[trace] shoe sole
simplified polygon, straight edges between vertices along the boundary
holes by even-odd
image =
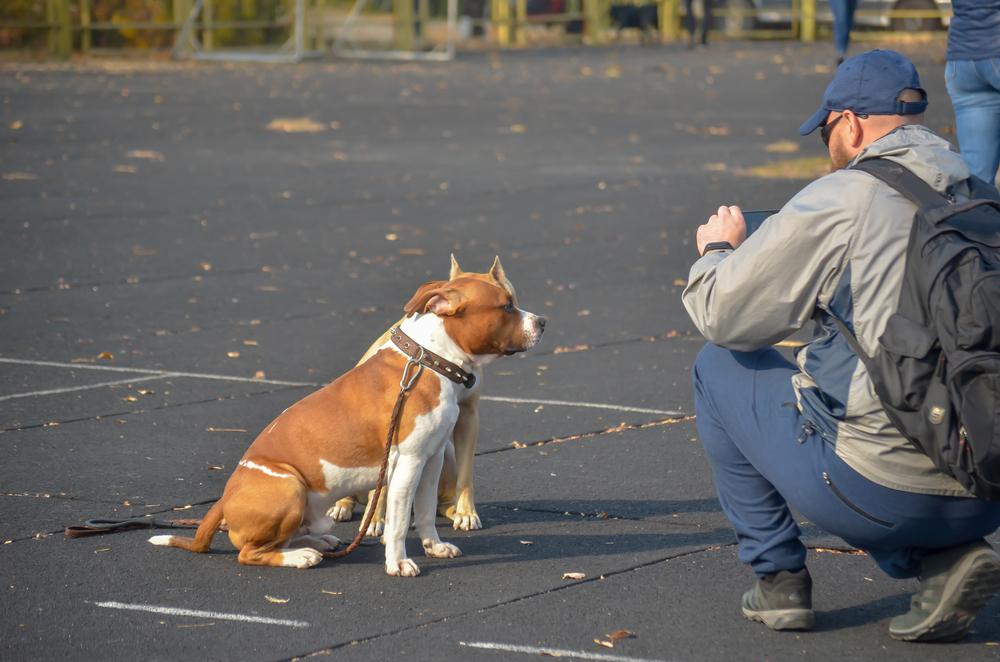
[[[890,636],[896,640],[919,642],[942,642],[958,640],[966,634],[973,623],[977,613],[1000,589],[1000,558],[993,550],[983,549],[979,553],[971,555],[965,562],[967,567],[963,572],[958,572],[947,582],[938,607],[920,624],[904,630],[895,630],[890,627]]]
[[[744,618],[762,623],[772,630],[811,630],[814,625],[814,611],[806,609],[782,609],[762,611],[755,611],[742,607]]]

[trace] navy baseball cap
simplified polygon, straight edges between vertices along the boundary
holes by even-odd
[[[849,109],[856,114],[877,115],[906,115],[923,113],[928,105],[926,92],[921,88],[918,72],[912,63],[900,53],[889,50],[875,50],[853,57],[843,62],[838,68],[834,78],[825,91],[821,108],[799,128],[800,135],[808,135],[824,124],[831,111],[837,112]],[[924,100],[917,102],[905,102],[896,100],[901,91],[909,88],[920,90]]]

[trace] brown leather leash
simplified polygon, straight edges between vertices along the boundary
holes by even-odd
[[[321,555],[325,558],[340,558],[352,552],[361,542],[365,536],[372,519],[378,507],[378,503],[382,490],[392,444],[395,434],[397,422],[405,393],[411,388],[424,367],[421,361],[424,357],[422,347],[418,359],[409,355],[400,382],[400,390],[392,411],[383,457],[379,474],[373,494],[369,501],[365,518],[354,541],[346,549],[336,552],[325,552]],[[407,383],[406,379],[411,365],[416,365],[416,370]]]
[[[377,508],[387,470],[389,457],[404,396],[413,387],[424,366],[467,388],[472,388],[476,381],[475,374],[464,371],[457,365],[422,347],[397,328],[390,328],[391,340],[407,357],[400,383],[400,391],[393,407],[379,476],[362,525],[356,538],[346,549],[336,552],[326,552],[321,555],[325,558],[340,558],[350,553],[361,544]],[[202,523],[201,519],[162,520],[147,517],[122,520],[97,519],[88,521],[82,526],[68,526],[64,534],[71,537],[81,537],[141,528],[196,528]],[[411,365],[417,367],[412,376],[407,380]],[[228,528],[224,523],[217,530],[226,532]]]

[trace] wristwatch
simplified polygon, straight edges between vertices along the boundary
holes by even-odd
[[[709,252],[717,250],[735,250],[731,243],[727,241],[722,241],[718,242],[712,242],[707,244],[701,256],[707,255]]]

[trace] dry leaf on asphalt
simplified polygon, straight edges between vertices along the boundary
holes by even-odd
[[[153,160],[157,160],[161,162],[165,161],[165,156],[160,152],[153,150],[131,150],[127,153],[127,157],[132,158],[146,159]]]
[[[606,634],[605,636],[612,640],[611,641],[616,643],[618,640],[623,639],[634,637],[635,633],[630,631],[620,630],[612,634]]]
[[[597,639],[594,639],[594,642],[602,646],[610,648],[613,648],[614,645],[613,642],[610,642]]]
[[[519,540],[520,544],[530,546],[534,544],[532,541]]]
[[[585,573],[573,572],[568,573],[564,573],[563,579],[581,579],[585,578]]]
[[[106,351],[100,354],[97,358],[100,359],[113,359],[113,355],[110,352]]]
[[[271,121],[266,127],[267,130],[289,132],[318,132],[326,130],[326,125],[318,122],[309,117],[303,117],[301,118],[277,118]]]
[[[271,596],[265,595],[264,597],[269,601],[275,603],[285,603],[289,602],[290,599],[284,599],[276,598]]]

